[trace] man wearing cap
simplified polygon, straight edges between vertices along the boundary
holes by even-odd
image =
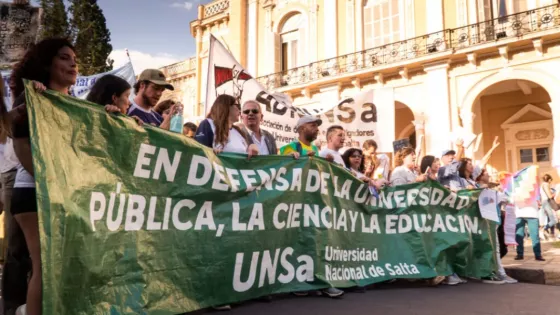
[[[291,155],[295,152],[299,153],[300,156],[306,155],[311,156],[319,154],[319,149],[311,143],[317,138],[319,131],[318,127],[322,124],[322,120],[318,118],[311,116],[304,116],[299,119],[295,128],[295,131],[298,132],[298,140],[288,144],[280,148],[280,155]]]
[[[134,91],[136,95],[128,111],[128,116],[136,116],[142,120],[142,122],[167,129],[169,123],[162,125],[164,119],[161,115],[152,110],[159,101],[165,89],[174,90],[174,87],[166,81],[165,75],[160,71],[156,69],[146,69],[141,73],[137,82],[134,86]]]
[[[457,148],[457,152],[454,150],[444,150],[441,157],[442,167],[438,171],[438,181],[443,185],[447,187],[452,189],[456,189],[461,186],[461,179],[458,170],[460,165],[459,160],[462,158],[464,150],[463,146],[463,142],[460,138],[456,143]]]

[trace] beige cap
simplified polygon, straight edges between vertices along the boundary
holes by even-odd
[[[138,80],[141,81],[148,81],[154,84],[158,85],[163,86],[167,89],[172,90],[174,90],[174,87],[166,81],[166,78],[164,74],[160,70],[154,69],[145,69],[140,75]]]

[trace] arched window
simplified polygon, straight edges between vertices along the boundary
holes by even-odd
[[[302,43],[303,37],[301,32],[303,21],[303,17],[301,13],[296,13],[285,20],[280,30],[280,70],[285,71],[297,67],[300,57],[300,51],[303,46]]]
[[[399,0],[368,0],[365,4],[363,9],[364,23],[364,45],[366,49],[380,46],[395,42],[402,40],[404,31],[401,26],[401,17],[402,13],[399,8]]]

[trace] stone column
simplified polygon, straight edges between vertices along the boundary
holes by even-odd
[[[462,109],[460,113],[460,117],[462,122],[462,127],[468,132],[474,133],[474,128],[473,123],[476,116],[472,111],[468,110]],[[474,147],[476,143],[472,143],[474,144],[468,148],[466,148],[465,152],[465,156],[468,157],[473,157],[477,159],[479,159],[479,157],[474,155],[475,154],[474,149]],[[478,150],[478,152],[484,151],[482,150]]]
[[[337,0],[330,0],[324,2],[324,24],[323,28],[324,36],[324,59],[327,59],[337,57],[338,40],[337,27]]]
[[[424,65],[424,69],[427,74],[424,86],[426,100],[425,104],[427,104],[425,111],[426,119],[425,127],[426,141],[426,148],[428,153],[439,154],[445,149],[450,149],[452,144],[449,136],[451,129],[451,111],[449,99],[449,84],[448,75],[449,61],[434,63]]]
[[[424,113],[417,115],[416,119],[412,121],[413,124],[415,128],[416,134],[416,139],[417,147],[422,137],[424,138],[421,148],[422,151],[424,156],[427,155],[426,150],[426,145],[425,124],[425,118],[423,114]]]
[[[553,127],[554,133],[554,139],[552,145],[552,166],[554,166],[558,176],[560,176],[560,101],[556,103],[554,102],[549,104],[552,110]]]
[[[272,1],[264,3],[263,7],[265,10],[265,17],[264,40],[264,52],[265,50],[264,58],[268,58],[265,63],[266,66],[263,71],[263,74],[271,74],[275,72],[275,36],[273,28],[272,17],[272,12],[274,5]]]
[[[258,52],[257,48],[258,26],[258,0],[248,0],[248,12],[247,16],[248,20],[247,39],[247,71],[254,77],[258,76],[257,70]]]

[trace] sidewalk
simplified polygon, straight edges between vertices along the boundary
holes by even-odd
[[[522,282],[537,284],[560,285],[560,241],[553,242],[541,241],[542,254],[546,261],[542,262],[534,260],[531,242],[525,242],[524,256],[524,260],[518,261],[514,260],[516,254],[515,247],[508,247],[508,254],[501,260],[507,273],[512,277]]]

